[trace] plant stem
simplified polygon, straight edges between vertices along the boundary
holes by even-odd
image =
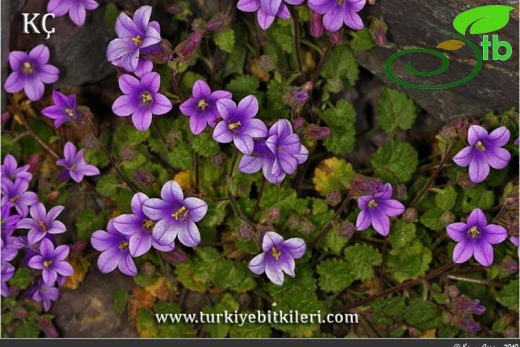
[[[134,185],[126,178],[117,165],[114,159],[104,144],[98,136],[97,136],[93,125],[92,122],[88,121],[89,126],[92,134],[97,140],[100,145],[101,148],[107,158],[108,159],[118,175],[123,181],[133,192],[133,193],[137,193],[138,191]]]
[[[195,153],[194,156],[194,163],[195,181],[195,185],[194,190],[195,194],[198,194],[199,193],[200,183],[200,155],[197,153]]]
[[[209,88],[213,88],[214,83],[217,70],[217,63],[219,58],[220,50],[218,46],[217,46],[213,55],[211,73],[209,86],[211,87]]]
[[[332,226],[334,221],[341,215],[341,213],[345,211],[347,207],[350,200],[350,193],[345,199],[340,207],[336,212],[329,222],[324,226],[314,241],[310,244],[309,249],[312,249],[323,236],[329,231]]]
[[[348,312],[355,308],[361,306],[366,305],[387,295],[412,287],[416,286],[420,284],[424,281],[427,281],[431,279],[441,275],[448,269],[454,265],[454,263],[448,263],[441,267],[436,269],[416,280],[403,283],[394,287],[384,290],[379,293],[358,301],[352,304],[346,306],[340,307],[333,309],[333,312]]]
[[[299,35],[299,30],[298,15],[297,10],[293,10],[295,11],[292,11],[292,17],[294,36],[294,42],[297,61],[298,67],[298,69],[302,83],[305,81],[305,74],[304,74],[302,61],[300,48]]]
[[[259,191],[258,196],[256,200],[255,205],[250,218],[251,221],[254,220],[255,215],[258,209],[261,198],[262,198],[266,182],[266,180],[264,176]]]
[[[151,123],[153,124],[154,128],[157,132],[162,141],[167,149],[172,150],[172,149],[164,134],[156,122]]]
[[[176,73],[171,68],[170,70],[170,75],[172,83],[172,86],[174,93],[178,96],[180,101],[183,102],[185,101],[180,91],[180,90],[176,77]]]
[[[313,86],[314,86],[318,79],[322,69],[324,65],[328,58],[332,48],[332,43],[329,43],[324,52],[315,71],[311,81],[312,85]]]
[[[236,148],[235,151],[232,161],[232,163],[230,169],[228,176],[229,181],[233,176],[235,167],[239,156],[239,152]]]
[[[442,169],[444,165],[449,157],[449,155],[453,149],[454,149],[457,144],[458,143],[454,143],[446,150],[441,161],[435,171],[432,175],[427,183],[418,194],[412,202],[409,207],[411,208],[415,206],[420,200],[429,188],[436,178]]]
[[[379,271],[379,277],[380,281],[379,282],[378,293],[379,293],[383,290],[383,286],[384,266],[384,262],[388,244],[388,236],[385,236],[384,239],[382,253],[382,262]]]

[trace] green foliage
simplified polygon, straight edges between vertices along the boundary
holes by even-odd
[[[31,271],[29,268],[20,268],[16,270],[14,276],[7,282],[11,285],[16,286],[22,290],[27,289],[32,282],[32,278]]]
[[[91,210],[82,210],[78,215],[76,219],[76,227],[77,233],[79,238],[87,242],[90,240],[92,233],[98,230],[106,230],[107,220],[106,215],[101,213],[97,213]]]
[[[418,111],[418,110],[412,100],[407,97],[405,93],[396,90],[389,87],[385,87],[380,95],[377,106],[377,119],[380,126],[387,132],[394,132],[399,128],[403,130],[407,130],[411,128],[415,121]]]
[[[432,260],[432,254],[431,250],[423,246],[419,241],[415,240],[402,248],[398,248],[391,250],[388,254],[386,263],[387,263],[386,267],[388,272],[400,283],[410,279],[415,279],[425,274],[429,268],[429,265]]]
[[[426,227],[433,230],[437,231],[441,231],[444,227],[445,229],[446,224],[442,222],[441,218],[443,214],[443,211],[437,208],[436,208],[429,210],[422,215],[419,219],[422,224]]]
[[[116,20],[120,12],[119,11],[114,3],[110,3],[106,5],[105,14],[105,23],[109,31],[113,34],[115,34],[115,29],[114,31]]]
[[[404,312],[406,320],[409,324],[419,329],[430,329],[437,326],[440,322],[440,315],[437,309],[436,305],[428,301],[424,301],[418,298],[410,300],[409,305]]]
[[[373,266],[379,266],[382,262],[382,256],[378,250],[365,244],[357,244],[353,246],[347,247],[344,252],[345,259],[349,267],[349,273],[356,279],[363,281],[373,278],[374,276]]]
[[[461,203],[462,213],[469,213],[476,208],[480,208],[481,210],[485,210],[490,208],[494,206],[495,195],[492,190],[486,190],[486,187],[483,185],[477,185],[468,189],[464,189]]]
[[[256,94],[256,92],[259,87],[259,81],[256,77],[249,75],[244,75],[236,78],[232,80],[226,85],[225,89],[233,94],[233,98],[237,103],[247,95]]]
[[[455,206],[457,197],[457,193],[454,187],[450,186],[438,191],[437,190],[438,194],[435,198],[435,200],[437,207],[443,211],[449,211]]]
[[[518,312],[519,308],[519,295],[518,297],[519,289],[519,280],[515,279],[508,283],[501,291],[497,293],[497,301],[502,305],[510,309]]]
[[[354,149],[355,143],[355,129],[356,113],[352,105],[347,100],[339,100],[335,107],[330,108],[321,113],[321,117],[323,120],[332,131],[332,136],[324,141],[324,145],[333,153],[340,155],[349,153]]]
[[[418,155],[414,148],[408,143],[392,140],[385,145],[379,148],[373,157],[371,162],[375,170],[375,174],[380,177],[383,181],[387,181],[394,184],[401,183],[406,183],[410,180],[418,165]]]
[[[206,322],[204,326],[212,338],[222,338],[227,337],[231,327],[231,323],[225,323],[224,313],[228,314],[238,310],[240,306],[233,298],[229,293],[223,296],[219,303],[212,307],[205,307],[202,311],[203,313],[209,315],[205,316],[209,319],[210,315],[213,316],[211,321]]]
[[[269,34],[282,50],[287,53],[292,53],[294,46],[292,28],[290,25],[283,25],[281,21],[275,21],[275,23],[267,30]]]
[[[359,74],[359,68],[354,55],[347,45],[344,44],[333,47],[321,73],[321,76],[328,80],[331,79],[340,78],[346,87],[355,85]]]
[[[117,316],[120,317],[122,316],[126,308],[128,301],[128,292],[125,290],[120,288],[115,291],[113,298],[113,302],[114,310]]]
[[[338,259],[328,259],[319,263],[317,267],[317,272],[320,276],[319,281],[319,286],[321,290],[329,292],[340,292],[348,287],[355,279],[355,277],[349,273],[349,265],[345,261]]]
[[[361,29],[363,30],[355,31],[351,32],[352,37],[353,36],[352,40],[350,44],[351,49],[355,52],[360,52],[369,50],[377,46],[374,39],[368,28]]]
[[[231,53],[235,44],[235,33],[233,29],[227,29],[229,30],[221,31],[219,32],[214,34],[214,39],[217,46],[224,51],[228,53]]]
[[[154,320],[154,324],[156,328],[157,337],[164,338],[173,338],[194,337],[195,333],[194,329],[192,325],[186,322],[182,321],[177,322],[174,324],[169,322],[161,324],[157,324]],[[175,314],[182,313],[181,307],[177,304],[160,301],[154,307],[155,313],[160,314]],[[138,317],[139,320],[139,314]]]

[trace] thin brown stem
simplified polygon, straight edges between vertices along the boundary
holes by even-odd
[[[383,290],[383,286],[384,268],[384,263],[387,250],[388,246],[388,238],[386,235],[384,238],[382,253],[382,261],[379,270],[379,280],[380,278],[378,292],[379,293]]]
[[[183,102],[185,101],[180,91],[180,90],[176,76],[176,72],[170,69],[170,75],[172,83],[172,87],[174,92],[178,97],[181,102]]]
[[[194,165],[195,181],[195,185],[194,190],[195,194],[198,194],[200,189],[200,155],[197,153],[195,153],[194,156]]]
[[[254,220],[255,215],[258,210],[260,201],[263,195],[264,190],[265,188],[266,180],[267,179],[263,178],[258,194],[258,196],[256,200],[255,205],[252,212],[250,219],[251,221]]]
[[[346,209],[350,200],[350,195],[348,195],[345,199],[342,204],[328,223],[322,228],[315,240],[313,240],[308,249],[312,249],[317,243],[330,229],[335,221]]]
[[[296,9],[295,8],[293,12],[292,10],[292,17],[294,36],[294,43],[297,62],[301,81],[304,82],[305,80],[305,75],[303,69],[302,59],[301,54],[299,38],[299,32],[298,13]]]
[[[151,123],[153,124],[154,128],[157,132],[162,141],[167,149],[172,150],[172,149],[169,142],[168,143],[167,139],[162,131],[156,122]]]

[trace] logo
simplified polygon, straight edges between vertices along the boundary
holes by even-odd
[[[426,77],[438,75],[446,71],[449,67],[449,60],[444,54],[437,50],[421,48],[404,50],[393,55],[387,60],[385,68],[387,74],[394,82],[411,88],[422,89],[441,89],[454,87],[467,82],[477,75],[481,68],[484,61],[491,60],[489,59],[504,61],[510,58],[512,54],[512,47],[508,42],[500,41],[498,35],[487,35],[506,26],[510,19],[509,14],[513,7],[501,5],[489,5],[471,9],[460,14],[453,20],[453,27],[458,33],[446,32],[454,38],[440,43],[435,47],[448,51],[455,51],[467,45],[472,49],[475,55],[476,63],[474,68],[470,74],[461,80],[445,84],[437,85],[423,85],[406,82],[393,74],[392,69],[393,62],[400,57],[410,53],[422,53],[433,54],[442,60],[442,65],[438,70],[427,72],[416,70],[409,61],[405,68],[411,73],[418,76]],[[466,33],[469,28],[469,34],[475,35],[484,34],[479,48],[465,37]]]

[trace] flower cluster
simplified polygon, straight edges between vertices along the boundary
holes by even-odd
[[[152,54],[160,45],[161,40],[159,23],[150,19],[152,10],[151,6],[142,6],[136,11],[131,20],[125,13],[121,13],[116,20],[115,28],[118,38],[111,41],[107,49],[107,59],[116,66],[124,68],[128,72],[119,77],[119,86],[124,95],[118,98],[114,103],[112,109],[117,116],[132,116],[132,122],[138,130],[145,131],[150,127],[153,115],[162,115],[168,113],[172,108],[171,101],[159,92],[160,84],[160,75],[152,71],[154,63],[140,55]]]
[[[29,171],[29,165],[19,166],[14,157],[8,153],[4,159],[1,169],[2,174],[1,189],[2,200],[1,217],[1,295],[5,297],[10,296],[11,292],[7,282],[14,276],[15,266],[11,263],[16,260],[19,250],[24,250],[24,255],[21,264],[37,271],[36,284],[27,290],[26,296],[43,303],[45,312],[50,309],[51,301],[57,300],[59,296],[59,291],[56,287],[64,284],[66,277],[72,275],[74,269],[66,260],[69,253],[69,246],[63,245],[55,247],[56,240],[55,235],[66,232],[65,224],[56,219],[63,210],[64,206],[56,206],[47,211],[43,203],[39,202],[37,195],[28,190],[32,175]],[[21,230],[29,230],[22,234]]]
[[[303,0],[239,0],[237,7],[240,10],[246,12],[257,12],[257,20],[261,28],[265,30],[271,25],[276,17],[284,19],[292,18],[291,17],[289,10],[286,4],[295,5],[300,5],[305,1]]]
[[[175,247],[175,241],[177,237],[181,243],[188,247],[196,247],[201,241],[200,233],[196,224],[205,216],[208,206],[204,201],[195,197],[189,197],[185,198],[182,190],[178,183],[172,180],[165,183],[161,190],[161,198],[150,198],[142,193],[137,193],[133,196],[131,204],[132,214],[123,214],[108,222],[107,231],[99,230],[93,233],[91,240],[92,246],[102,253],[98,259],[98,267],[101,272],[107,273],[113,271],[117,266],[122,273],[131,276],[135,276],[137,271],[132,258],[140,256],[148,252],[152,246],[157,250],[163,252],[172,252]]]

